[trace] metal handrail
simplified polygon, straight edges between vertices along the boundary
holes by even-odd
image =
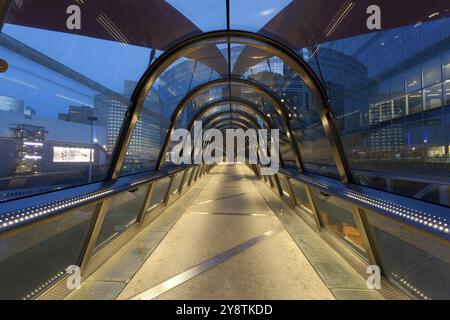
[[[313,174],[307,173],[299,173],[289,169],[281,168],[280,173],[291,178],[325,193],[330,194],[354,204],[358,207],[364,208],[390,218],[404,225],[436,237],[450,241],[450,209],[442,206],[374,189],[357,185],[343,184],[336,180]]]
[[[167,168],[161,171],[153,171],[123,177],[113,183],[106,183],[102,182],[70,189],[71,196],[67,194],[68,190],[55,191],[49,194],[45,194],[33,196],[33,201],[30,206],[29,199],[25,198],[0,204],[0,238],[7,236],[13,231],[17,232],[24,227],[33,226],[39,223],[43,223],[54,217],[59,216],[77,208],[82,207],[99,202],[118,193],[126,191],[148,183],[154,182],[167,176],[172,175],[191,167],[191,165],[186,165],[173,168]],[[20,206],[23,202],[24,206]]]

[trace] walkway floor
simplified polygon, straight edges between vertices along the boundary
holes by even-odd
[[[142,232],[137,238],[138,247],[123,248],[122,258],[115,257],[86,281],[84,289],[68,298],[87,298],[86,292],[101,284],[108,286],[113,283],[117,284],[116,296],[110,294],[109,298],[128,299],[313,299],[357,298],[379,298],[375,293],[366,291],[364,279],[355,272],[317,236],[304,225],[297,233],[285,229],[279,214],[283,212],[284,204],[273,205],[269,189],[253,177],[253,173],[245,166],[223,166],[218,166],[175,204],[162,215],[161,219]],[[129,252],[141,252],[144,245],[148,250],[149,242],[153,246],[148,258],[139,269],[124,276],[117,276],[125,269],[129,269],[130,261],[134,259]],[[318,266],[312,265],[301,249],[301,242],[313,256]]]

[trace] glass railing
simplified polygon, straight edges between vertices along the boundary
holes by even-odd
[[[62,292],[71,293],[66,289],[67,267],[80,266],[83,277],[87,276],[111,256],[115,252],[106,250],[115,244],[119,248],[125,243],[121,239],[126,238],[125,234],[135,234],[153,220],[171,203],[176,200],[182,183],[184,192],[197,180],[190,179],[193,174],[201,170],[205,174],[209,171],[203,165],[193,167],[181,167],[165,172],[136,175],[120,179],[111,186],[91,185],[89,192],[80,192],[86,190],[87,186],[72,191],[74,196],[67,198],[70,194],[66,189],[46,195],[37,196],[30,202],[34,204],[26,209],[16,210],[24,200],[17,200],[15,206],[10,203],[0,204],[0,220],[2,228],[0,232],[0,299],[10,300],[25,299],[35,299],[57,288],[63,288]],[[172,201],[167,201],[173,197]]]
[[[360,265],[366,266],[361,269],[350,263],[363,277],[367,278],[366,268],[372,264],[380,267],[384,284],[405,297],[428,300],[435,299],[450,299],[450,241],[448,219],[450,212],[446,207],[433,204],[368,188],[345,185],[335,180],[311,174],[304,174],[283,169],[275,176],[260,176],[265,185],[269,186],[273,192],[294,209],[303,220],[313,229],[321,234],[344,258],[355,257]],[[280,181],[282,193],[277,188],[276,181]],[[253,166],[252,170],[258,175],[259,169]]]

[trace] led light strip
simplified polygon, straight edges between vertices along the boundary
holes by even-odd
[[[425,300],[432,300],[422,292],[405,280],[403,279],[401,279],[401,277],[395,273],[391,273],[394,278],[395,278],[401,283],[416,294]]]
[[[379,199],[374,197],[361,194],[356,192],[351,191],[347,191],[343,194],[351,198],[375,207],[384,210],[393,214],[412,221],[441,232],[448,235],[450,231],[447,219],[441,218],[424,212],[419,210],[408,208],[402,205],[387,201]]]
[[[327,189],[331,186],[330,185],[326,183],[318,181],[316,181],[308,177],[303,177],[299,178],[301,179],[317,186]],[[297,179],[295,178],[294,178],[295,180]]]
[[[111,189],[103,191],[99,191],[94,193],[77,196],[66,199],[65,200],[55,201],[42,205],[35,206],[17,211],[0,215],[0,231],[6,228],[10,228],[14,226],[23,222],[28,221],[40,217],[49,215],[58,211],[66,209],[75,205],[80,205],[85,202],[90,200],[94,200],[105,196],[112,193],[114,191]]]
[[[30,299],[37,294],[54,283],[59,279],[65,275],[65,273],[64,272],[60,272],[55,276],[53,277],[49,280],[43,284],[41,285],[33,291],[26,295],[23,299],[24,300],[28,300]]]

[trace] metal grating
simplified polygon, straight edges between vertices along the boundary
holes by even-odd
[[[138,246],[134,246],[122,254],[117,255],[112,257],[111,261],[109,261],[91,276],[90,280],[96,281],[119,282],[129,282],[134,275],[145,262],[164,237],[166,233],[158,232],[151,232],[151,233],[141,240],[142,239],[135,239],[143,241]]]
[[[75,291],[69,295],[66,299],[69,300],[115,300],[116,298],[124,288],[127,284],[123,282],[103,282],[89,281],[82,284],[80,289]]]
[[[332,293],[338,301],[339,300],[383,300],[382,296],[377,291],[371,290],[365,290],[343,289],[331,289]]]

